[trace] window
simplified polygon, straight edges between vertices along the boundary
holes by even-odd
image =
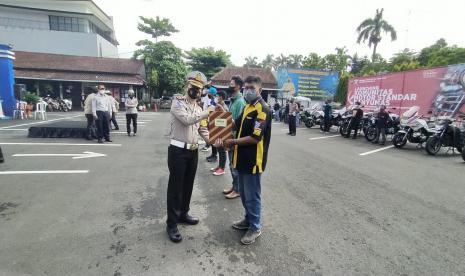
[[[85,20],[80,18],[73,17],[53,16],[49,16],[50,26],[50,30],[60,31],[75,32],[85,32]]]

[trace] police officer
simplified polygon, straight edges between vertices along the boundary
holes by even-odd
[[[170,125],[170,145],[168,151],[168,165],[170,173],[167,194],[167,232],[171,241],[175,242],[179,242],[183,239],[177,227],[178,222],[190,225],[197,225],[200,219],[190,216],[188,213],[198,161],[198,147],[199,135],[208,143],[209,134],[206,127],[200,125],[200,121],[207,118],[210,111],[214,111],[214,106],[205,111],[196,103],[207,81],[203,73],[195,71],[188,75],[187,86],[187,95],[173,98],[170,114],[171,114]]]

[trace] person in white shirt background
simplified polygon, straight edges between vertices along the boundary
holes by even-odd
[[[110,99],[111,105],[112,105],[112,109],[111,122],[113,123],[114,127],[115,130],[119,130],[119,127],[116,118],[117,113],[119,109],[119,102],[112,96],[110,91],[108,89],[105,93],[107,94]],[[110,122],[110,126],[111,128],[111,124]]]
[[[129,137],[131,133],[131,122],[132,120],[133,128],[133,136],[136,136],[137,130],[137,119],[138,113],[137,109],[138,101],[133,90],[129,90],[128,93],[128,97],[125,101],[126,113],[126,119],[127,133]]]
[[[105,94],[105,86],[101,84],[98,87],[98,93],[93,97],[92,102],[92,110],[94,118],[96,122],[98,133],[98,143],[103,143],[103,138],[107,142],[113,142],[110,138],[110,119],[112,115],[112,106],[110,98]]]

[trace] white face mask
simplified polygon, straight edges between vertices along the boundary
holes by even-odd
[[[105,90],[100,90],[97,92],[101,95],[103,95],[105,92]]]

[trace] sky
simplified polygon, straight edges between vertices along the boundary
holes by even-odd
[[[171,40],[176,46],[184,50],[209,46],[226,51],[235,65],[243,66],[245,57],[257,55],[259,62],[268,54],[280,55],[299,54],[306,56],[312,51],[322,55],[334,53],[336,47],[348,47],[349,54],[370,55],[372,50],[365,44],[356,44],[357,35],[356,28],[365,18],[374,17],[376,9],[384,8],[384,17],[397,31],[398,41],[391,42],[389,36],[385,36],[378,47],[378,51],[384,58],[388,58],[406,47],[418,51],[432,44],[440,38],[445,38],[448,43],[465,47],[465,17],[463,13],[465,6],[465,0],[444,0],[440,1],[424,0],[322,0],[318,1],[310,0],[228,0],[199,0],[195,1],[177,0],[94,0],[108,15],[113,16],[116,35],[119,42],[119,57],[130,57],[136,48],[135,42],[151,37],[136,30],[140,16],[153,17],[158,16],[168,18],[180,32],[162,40]]]

